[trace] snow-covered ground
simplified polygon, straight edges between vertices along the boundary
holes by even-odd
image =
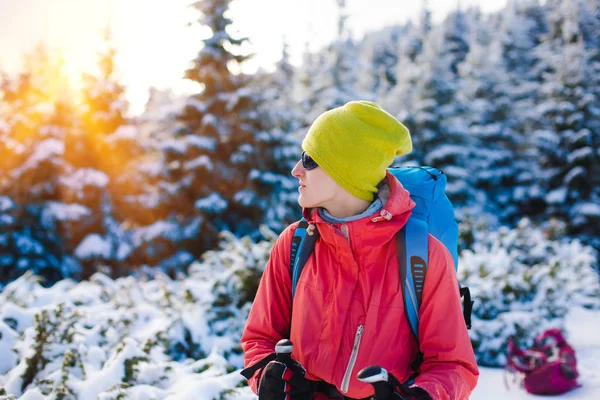
[[[231,399],[244,400],[256,399],[239,375],[240,355],[237,346],[239,331],[243,324],[238,315],[231,315],[226,335],[220,334],[208,322],[213,301],[210,288],[215,283],[208,279],[201,280],[203,271],[198,271],[195,277],[173,281],[166,277],[145,281],[129,278],[111,279],[98,273],[88,282],[63,281],[48,289],[40,287],[32,277],[23,277],[5,288],[0,296],[0,399],[114,399],[123,398],[143,400]],[[579,362],[581,388],[560,398],[592,400],[600,399],[600,325],[600,312],[574,307],[567,317],[568,338],[576,349]],[[504,370],[482,368],[480,381],[471,399],[476,400],[515,399],[535,399],[516,386],[506,388]],[[193,354],[196,361],[177,355]],[[26,375],[30,384],[22,386]]]

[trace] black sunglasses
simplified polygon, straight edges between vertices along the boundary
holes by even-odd
[[[318,167],[318,165],[314,159],[309,156],[306,152],[307,151],[303,151],[301,155],[301,159],[303,167],[306,170],[310,170],[314,169]]]

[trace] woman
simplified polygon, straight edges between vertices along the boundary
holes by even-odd
[[[355,376],[362,368],[377,364],[391,373],[389,399],[468,399],[477,381],[478,371],[463,317],[452,257],[438,240],[429,235],[429,266],[423,290],[418,343],[413,336],[405,313],[401,287],[399,282],[396,234],[407,222],[414,204],[400,182],[386,170],[396,156],[410,153],[412,146],[409,130],[373,102],[355,101],[324,113],[313,123],[302,144],[302,157],[291,172],[299,181],[299,202],[310,229],[318,229],[319,238],[298,282],[292,306],[292,286],[289,266],[291,243],[297,223],[290,225],[280,236],[273,247],[242,337],[242,344],[249,383],[260,399],[314,399],[339,398],[361,399],[373,396],[374,388]],[[282,338],[290,338],[293,344],[292,358],[285,362],[272,359],[275,346]],[[423,356],[416,378],[407,383],[415,371],[411,368],[420,350]]]

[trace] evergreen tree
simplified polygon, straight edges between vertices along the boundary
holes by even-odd
[[[68,229],[69,250],[80,259],[84,266],[84,277],[89,277],[101,265],[111,267],[112,271],[103,271],[118,277],[128,252],[124,248],[130,249],[130,241],[120,227],[120,221],[134,220],[142,207],[128,200],[128,196],[138,193],[141,181],[133,178],[137,169],[134,163],[139,154],[139,139],[136,135],[136,129],[127,119],[128,104],[125,98],[125,87],[119,83],[115,65],[116,52],[111,42],[110,30],[106,29],[104,36],[104,49],[98,53],[97,73],[87,73],[83,75],[82,108],[77,129],[71,130],[66,144],[65,159],[72,169],[62,180],[66,202],[86,207],[91,212],[77,224],[72,224]]]
[[[502,40],[497,40],[498,32],[503,33],[499,28],[503,22],[497,15],[484,17],[479,11],[472,11],[470,20],[472,27],[470,38],[471,48],[459,70],[462,81],[457,97],[465,107],[461,117],[469,128],[468,134],[480,144],[469,163],[475,186],[485,192],[486,196],[480,190],[478,201],[471,206],[470,214],[477,213],[473,208],[485,209],[503,222],[516,222],[520,217],[519,205],[530,191],[531,165],[522,154],[527,145],[526,137],[519,131],[510,96],[510,83],[504,64],[502,48]]]
[[[472,176],[469,171],[469,165],[477,142],[467,135],[468,127],[462,117],[465,108],[457,96],[461,83],[457,68],[465,59],[469,49],[467,41],[468,28],[465,15],[461,12],[455,12],[446,19],[443,24],[430,32],[424,42],[422,51],[413,64],[409,57],[403,57],[399,67],[405,71],[398,77],[399,83],[387,96],[393,100],[383,104],[395,104],[394,108],[402,111],[397,115],[410,129],[413,141],[413,153],[407,157],[410,163],[433,166],[442,169],[448,176],[448,192],[450,197],[457,206],[465,205],[478,199],[473,189]],[[460,208],[458,212],[460,218]]]
[[[268,202],[268,194],[272,186],[265,171],[279,171],[274,159],[269,153],[275,139],[262,128],[258,116],[260,93],[252,88],[251,78],[243,73],[234,73],[249,56],[242,54],[240,48],[247,39],[234,37],[227,31],[232,22],[227,15],[230,0],[196,1],[193,6],[200,14],[198,23],[210,29],[211,35],[203,40],[204,46],[195,59],[191,68],[186,71],[186,78],[200,84],[202,88],[200,92],[190,97],[177,121],[183,126],[174,136],[174,140],[179,146],[169,153],[165,160],[169,166],[168,179],[175,195],[177,220],[182,221],[192,218],[201,217],[200,233],[189,237],[196,239],[188,245],[192,253],[197,255],[216,244],[218,231],[228,230],[237,235],[259,236],[258,225],[264,218],[266,210],[273,205]]]
[[[302,62],[294,75],[293,94],[294,103],[296,103],[304,116],[303,126],[309,126],[312,122],[309,115],[319,99],[313,89],[315,86],[315,78],[319,73],[319,67],[317,63],[317,54],[312,53],[310,50],[309,44],[307,41],[302,56]]]
[[[589,31],[599,32],[600,22],[588,17],[594,14],[583,1],[548,2],[548,32],[540,53],[548,67],[539,93],[541,100],[538,111],[541,115],[537,122],[535,134],[539,163],[544,173],[543,178],[545,197],[548,206],[546,214],[567,221],[567,233],[581,236],[599,245],[594,227],[600,220],[600,179],[600,158],[597,150],[599,145],[600,107],[599,89],[600,51],[597,37]]]
[[[85,108],[83,116],[83,129],[88,132],[92,132],[103,135],[108,135],[114,133],[120,127],[127,123],[126,116],[128,109],[128,104],[125,98],[125,87],[118,80],[115,63],[117,54],[112,42],[112,36],[110,28],[106,28],[104,35],[104,49],[98,55],[98,74],[84,74],[83,79],[84,83],[83,100]]]
[[[45,283],[52,283],[63,276],[78,274],[79,266],[70,256],[64,238],[65,226],[88,214],[89,210],[83,207],[71,207],[64,202],[64,194],[61,189],[61,177],[70,171],[70,165],[64,161],[65,139],[76,123],[77,109],[71,101],[69,85],[62,70],[62,62],[59,57],[55,56],[42,44],[25,58],[24,72],[13,77],[5,76],[2,85],[2,107],[5,117],[4,138],[9,145],[2,150],[3,160],[3,176],[0,189],[8,206],[3,209],[3,217],[7,223],[3,227],[2,252],[8,267],[14,269],[3,275],[13,277],[29,270],[46,277]]]
[[[312,79],[311,96],[314,104],[308,112],[308,119],[310,123],[327,110],[341,106],[350,101],[360,98],[367,99],[371,96],[357,92],[357,75],[359,67],[358,47],[351,38],[351,34],[346,25],[347,13],[346,0],[336,0],[338,8],[338,26],[337,39],[316,55],[314,59],[315,63],[312,68],[317,73]]]
[[[399,58],[398,52],[400,52],[401,38],[412,33],[412,28],[410,24],[409,25],[400,27],[396,26],[377,32],[369,34],[361,41],[359,51],[367,61],[362,63],[357,81],[357,89],[362,92],[374,95],[378,98],[383,98],[391,88],[397,84],[396,69]]]
[[[253,175],[261,189],[260,194],[264,199],[266,208],[263,223],[276,232],[280,232],[290,223],[300,218],[301,211],[298,204],[297,180],[290,173],[300,156],[301,148],[300,144],[301,130],[303,134],[304,117],[302,113],[294,103],[292,93],[289,89],[290,83],[295,81],[295,72],[289,61],[288,46],[284,43],[281,59],[277,64],[274,72],[257,78],[255,82],[257,93],[261,93],[261,101],[258,107],[258,115],[263,131],[256,135],[256,147],[263,162],[261,167],[254,170]]]

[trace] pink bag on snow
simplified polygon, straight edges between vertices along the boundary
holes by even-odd
[[[519,349],[514,343],[513,339],[509,338],[506,369],[510,372],[524,374],[522,384],[526,391],[533,394],[542,394],[547,395],[564,393],[580,386],[577,382],[578,374],[576,364],[576,358],[574,350],[566,341],[560,329],[549,329],[536,337],[533,346],[526,350]]]

